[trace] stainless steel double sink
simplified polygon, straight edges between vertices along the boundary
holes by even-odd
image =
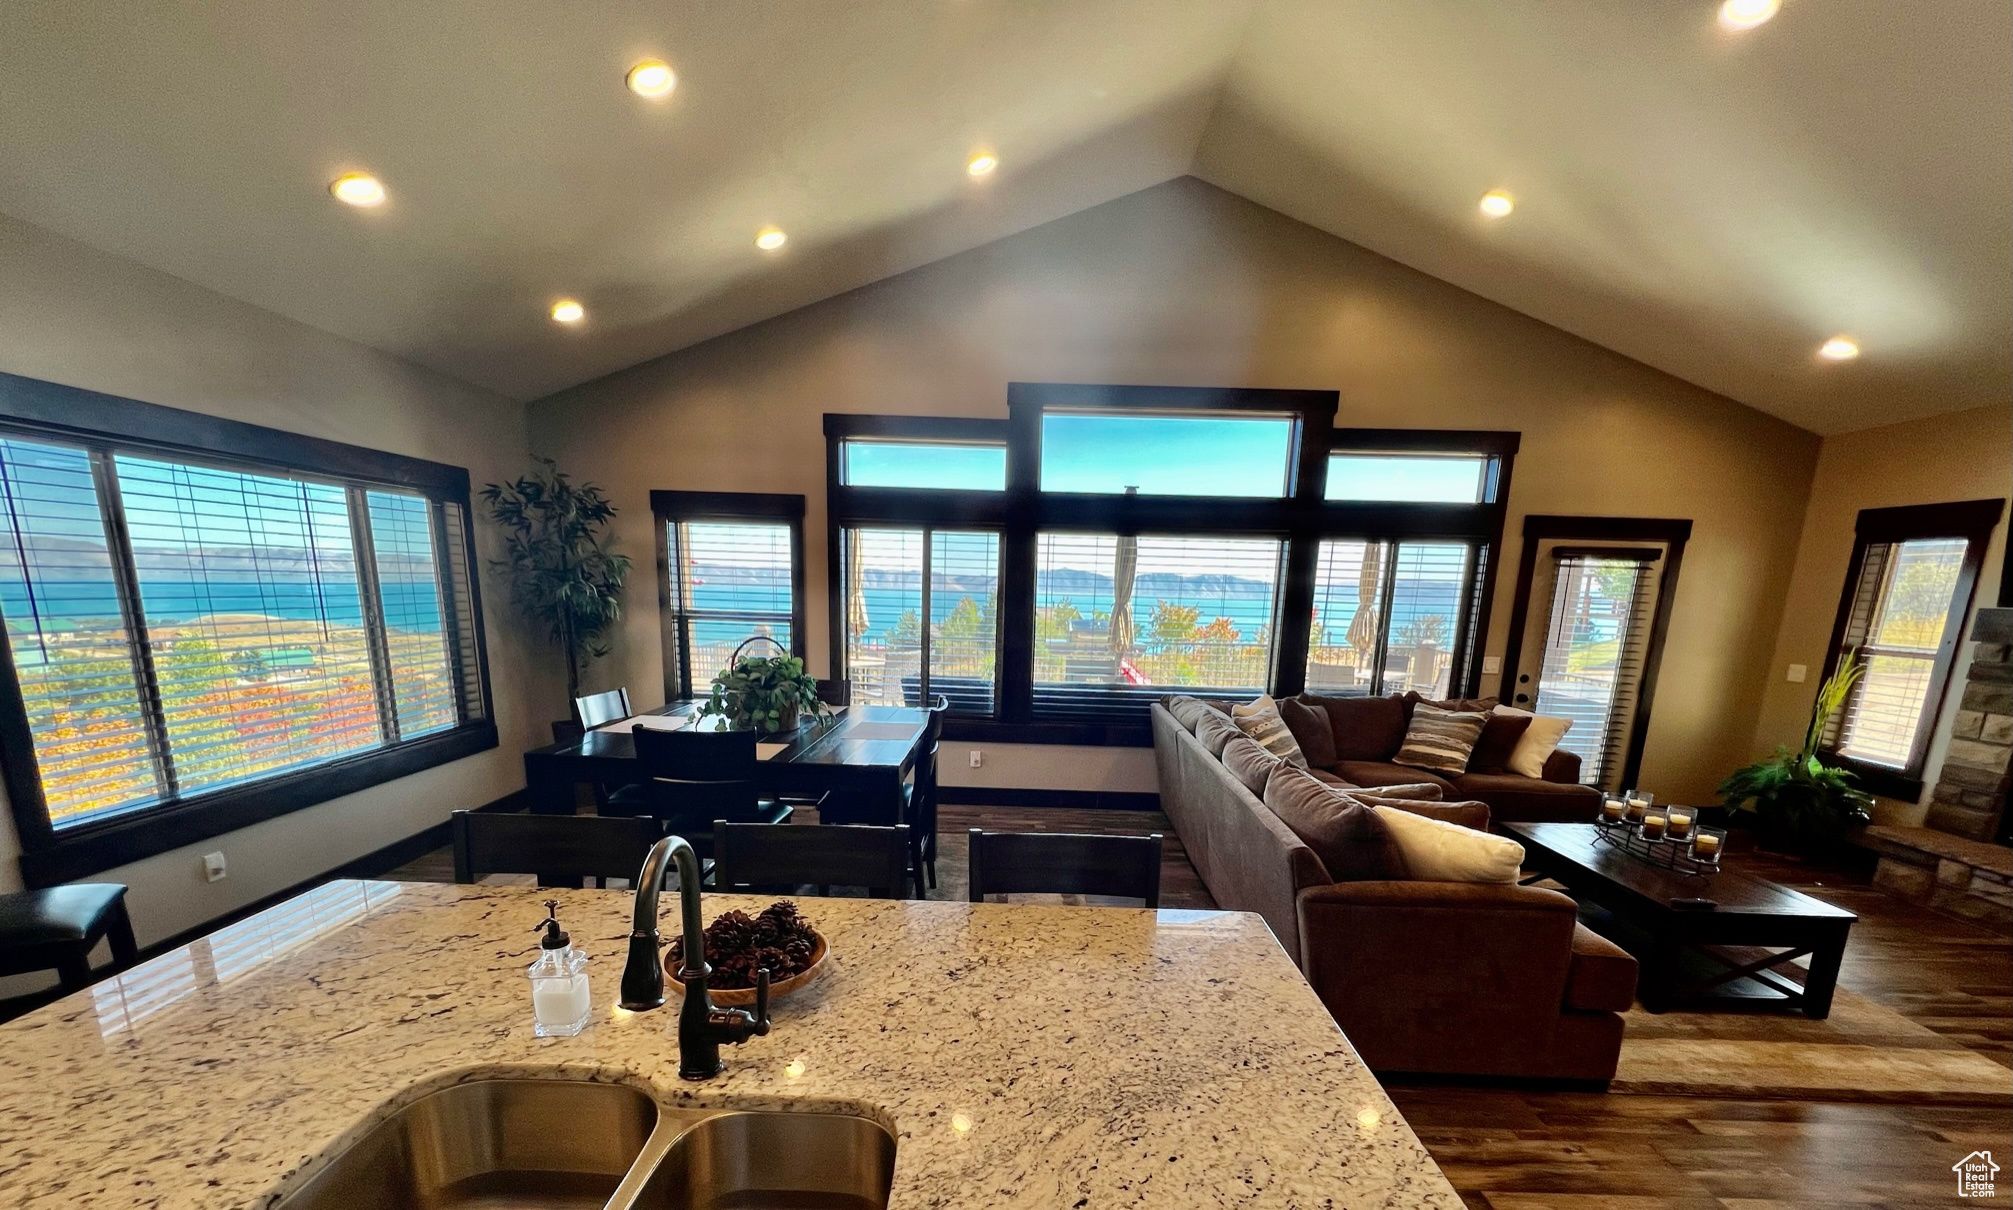
[[[896,1142],[878,1123],[850,1114],[664,1108],[636,1087],[573,1080],[489,1079],[448,1086],[405,1106],[352,1145],[306,1184],[280,1201],[275,1210],[446,1210],[450,1208],[596,1210],[885,1210],[892,1177]]]

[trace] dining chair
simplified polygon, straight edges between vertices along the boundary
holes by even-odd
[[[656,820],[648,817],[624,818],[588,816],[509,814],[459,810],[450,816],[455,882],[472,883],[489,874],[535,874],[541,886],[580,886],[584,878],[597,878],[604,887],[611,877],[633,881],[662,831]]]
[[[936,694],[929,708],[929,719],[922,746],[922,755],[917,761],[911,781],[904,786],[905,803],[903,820],[911,829],[911,850],[919,898],[924,895],[925,878],[929,888],[936,888],[939,751],[944,721],[951,702],[946,696]]]
[[[816,683],[816,690],[819,700],[828,706],[835,707],[849,706],[851,702],[852,688],[850,679],[819,679]]]
[[[721,820],[715,823],[715,888],[729,893],[744,889],[788,894],[804,884],[817,885],[824,894],[832,886],[863,886],[872,898],[901,899],[908,883],[909,830],[906,826],[747,824]]]
[[[127,886],[113,883],[79,883],[0,894],[0,976],[53,970],[59,980],[55,988],[0,1000],[0,1022],[91,984],[98,973],[90,966],[90,955],[101,940],[108,942],[113,962],[102,974],[116,973],[137,962],[137,947],[125,900]]]
[[[584,729],[590,729],[627,718],[633,713],[625,686],[603,692],[576,698],[574,703],[577,717]]]
[[[711,856],[713,821],[780,824],[792,818],[792,805],[759,795],[757,733],[752,730],[694,730],[661,731],[639,726],[631,731],[640,783],[613,794],[604,814],[657,817],[667,831],[686,838],[701,856]]]
[[[987,895],[1024,893],[1075,894],[1140,898],[1148,909],[1159,907],[1162,835],[1134,836],[1023,832],[989,832],[974,828],[969,830],[969,901],[984,902]]]

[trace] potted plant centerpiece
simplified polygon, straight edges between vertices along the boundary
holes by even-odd
[[[1734,772],[1717,789],[1726,807],[1754,814],[1756,842],[1768,849],[1809,853],[1837,846],[1851,830],[1871,822],[1872,796],[1858,787],[1852,771],[1822,761],[1818,751],[1831,721],[1844,706],[1865,668],[1853,651],[1819,690],[1801,749],[1794,753],[1780,745],[1773,757]]]
[[[700,717],[717,716],[725,719],[729,727],[775,733],[794,730],[805,712],[815,717],[826,710],[818,695],[816,679],[806,672],[803,661],[768,636],[756,636],[737,647],[726,669],[714,677],[710,697],[699,711]],[[775,648],[774,653],[748,654],[749,646],[765,642]]]

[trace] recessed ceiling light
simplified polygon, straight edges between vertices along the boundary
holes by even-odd
[[[787,234],[776,227],[770,226],[762,229],[758,232],[755,241],[757,247],[765,251],[773,251],[782,247],[787,241]]]
[[[1718,13],[1719,23],[1728,30],[1743,31],[1758,27],[1777,15],[1782,0],[1723,0]]]
[[[1479,208],[1484,215],[1496,218],[1505,217],[1513,211],[1515,203],[1513,198],[1508,192],[1501,190],[1491,190],[1483,195],[1479,203]]]
[[[330,192],[337,199],[349,205],[359,207],[372,207],[382,204],[386,197],[386,192],[381,182],[369,173],[353,172],[338,176],[330,185]]]
[[[555,302],[550,309],[551,318],[559,323],[572,324],[582,321],[585,315],[584,305],[574,299],[562,299]]]
[[[1833,361],[1847,361],[1857,358],[1861,351],[1856,341],[1846,336],[1836,336],[1824,342],[1818,351],[1820,357]]]
[[[676,86],[676,76],[672,69],[664,62],[652,59],[636,63],[626,75],[626,82],[631,91],[642,97],[656,98],[668,95]]]
[[[969,175],[976,178],[988,175],[998,167],[999,161],[997,155],[987,151],[977,151],[971,157],[967,165],[967,171]]]

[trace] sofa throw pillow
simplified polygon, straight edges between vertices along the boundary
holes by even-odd
[[[1372,806],[1388,806],[1431,819],[1438,820],[1485,832],[1489,830],[1491,815],[1489,806],[1481,801],[1445,802],[1389,798],[1376,791],[1355,791],[1349,796]]]
[[[1487,714],[1443,710],[1424,702],[1416,703],[1402,746],[1392,759],[1393,763],[1453,777],[1465,772],[1471,752],[1487,721]]]
[[[1202,716],[1208,713],[1215,713],[1207,703],[1191,696],[1179,695],[1173,697],[1167,707],[1170,714],[1193,734]]]
[[[1212,756],[1220,757],[1225,746],[1230,741],[1244,734],[1228,716],[1210,709],[1206,709],[1200,713],[1194,733],[1196,738]]]
[[[1445,789],[1440,783],[1415,782],[1367,787],[1348,787],[1383,798],[1430,802],[1440,802],[1445,796]]]
[[[1255,796],[1262,796],[1271,773],[1284,762],[1264,749],[1254,740],[1245,735],[1229,740],[1220,756],[1226,769]]]
[[[1532,720],[1518,741],[1506,764],[1507,772],[1542,780],[1544,765],[1572,725],[1571,719],[1537,715],[1511,707],[1498,706],[1495,711],[1515,716],[1524,716]]]
[[[1388,761],[1403,741],[1406,720],[1404,703],[1397,697],[1333,698],[1304,694],[1298,699],[1305,705],[1322,709],[1329,716],[1336,763],[1347,761]]]
[[[1307,771],[1281,762],[1269,777],[1261,800],[1321,861],[1335,882],[1402,880],[1410,876],[1389,828],[1373,809],[1320,782]]]
[[[1424,881],[1513,884],[1517,882],[1525,852],[1521,845],[1507,838],[1389,806],[1372,807],[1388,828],[1413,879]]]
[[[1320,707],[1308,704],[1296,697],[1277,702],[1279,711],[1300,748],[1308,766],[1318,768],[1326,768],[1336,763],[1337,755],[1333,732],[1328,713]]]
[[[1268,695],[1262,695],[1255,700],[1232,707],[1232,718],[1235,724],[1269,753],[1296,766],[1305,767],[1308,761],[1281,715],[1274,700]]]
[[[1498,704],[1499,698],[1492,696],[1470,699],[1448,699],[1442,700],[1426,699],[1415,690],[1407,692],[1401,697],[1408,722],[1417,705],[1423,703],[1442,710],[1462,712],[1487,713]]]
[[[1517,744],[1531,724],[1531,715],[1520,712],[1513,713],[1497,709],[1492,711],[1469,758],[1466,772],[1482,774],[1500,774],[1504,772]]]

